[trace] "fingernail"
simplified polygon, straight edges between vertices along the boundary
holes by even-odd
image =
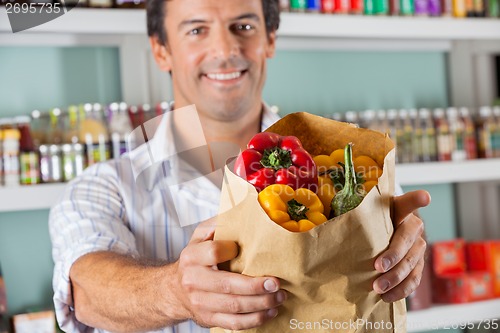
[[[267,279],[266,281],[265,279],[264,286],[265,290],[269,292],[274,292],[278,289],[276,284],[273,280],[269,279]]]
[[[387,271],[389,268],[391,264],[391,261],[389,259],[385,258],[383,258],[382,261],[382,267],[384,271]]]
[[[385,280],[383,280],[378,283],[378,285],[379,289],[383,292],[384,292],[388,289],[390,285],[389,281]]]
[[[286,298],[285,292],[281,291],[279,291],[278,293],[277,291],[276,297],[276,301],[281,304],[282,303],[285,301],[285,296]]]
[[[275,308],[271,309],[270,308],[267,312],[267,316],[270,318],[274,318],[278,313],[278,310]]]

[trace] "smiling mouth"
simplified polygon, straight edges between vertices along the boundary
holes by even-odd
[[[242,71],[238,71],[227,73],[210,73],[206,74],[206,77],[212,80],[219,81],[228,81],[237,79],[241,77],[246,71]]]

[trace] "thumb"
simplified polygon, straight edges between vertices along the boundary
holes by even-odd
[[[392,218],[395,225],[397,225],[409,215],[419,208],[425,207],[430,204],[431,200],[430,194],[424,190],[418,190],[416,191],[409,192],[400,196],[394,197],[393,202]]]
[[[189,242],[189,244],[194,243],[198,243],[209,240],[213,240],[216,225],[217,217],[213,217],[199,224],[194,231],[192,236]]]

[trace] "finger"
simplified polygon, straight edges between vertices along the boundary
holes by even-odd
[[[422,190],[418,190],[402,194],[404,195],[394,197],[393,201],[392,218],[396,226],[402,221],[410,214],[419,208],[424,207],[430,204],[431,199],[430,194],[426,191]]]
[[[424,266],[424,259],[420,260],[415,268],[408,277],[397,286],[381,296],[384,301],[388,303],[394,302],[407,297],[416,290],[420,283],[421,278]]]
[[[189,242],[189,244],[193,243],[197,243],[201,242],[205,240],[212,239],[215,232],[216,222],[217,224],[217,218],[213,217],[199,224],[194,231],[192,236]]]
[[[377,293],[382,294],[388,292],[388,291],[397,287],[412,274],[419,263],[423,263],[426,245],[425,241],[421,238],[419,238],[402,261],[398,263],[395,267],[388,272],[382,275],[374,281],[373,286],[374,289]]]
[[[246,314],[236,314],[214,313],[211,321],[217,326],[225,329],[232,330],[242,330],[249,329],[261,326],[267,321],[277,316],[278,312],[278,309],[274,308],[272,309]]]
[[[221,271],[215,271],[209,268],[203,269],[196,269],[191,272],[189,267],[183,276],[182,281],[183,286],[188,290],[200,290],[214,293],[240,295],[260,295],[274,293],[279,290],[280,286],[279,280],[274,277],[252,277],[236,273]]]
[[[233,314],[244,313],[250,313],[268,310],[280,306],[286,299],[286,292],[282,290],[271,294],[246,296],[238,295],[233,295],[214,293],[201,291],[199,292],[191,293],[189,297],[192,307],[198,312],[208,312]]]
[[[375,262],[375,269],[382,273],[386,272],[400,262],[406,255],[413,246],[416,240],[421,237],[424,229],[424,224],[419,218],[412,214],[411,213],[396,229],[388,249],[377,258]]]
[[[213,266],[225,262],[234,258],[238,255],[238,246],[234,241],[220,240],[214,241],[205,241],[198,243],[194,243],[184,249],[181,255],[181,260],[183,265],[192,265]]]

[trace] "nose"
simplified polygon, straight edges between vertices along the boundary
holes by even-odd
[[[229,59],[239,54],[239,46],[237,38],[229,29],[225,29],[221,27],[215,30],[212,35],[211,48],[211,52],[214,59],[225,60]]]

